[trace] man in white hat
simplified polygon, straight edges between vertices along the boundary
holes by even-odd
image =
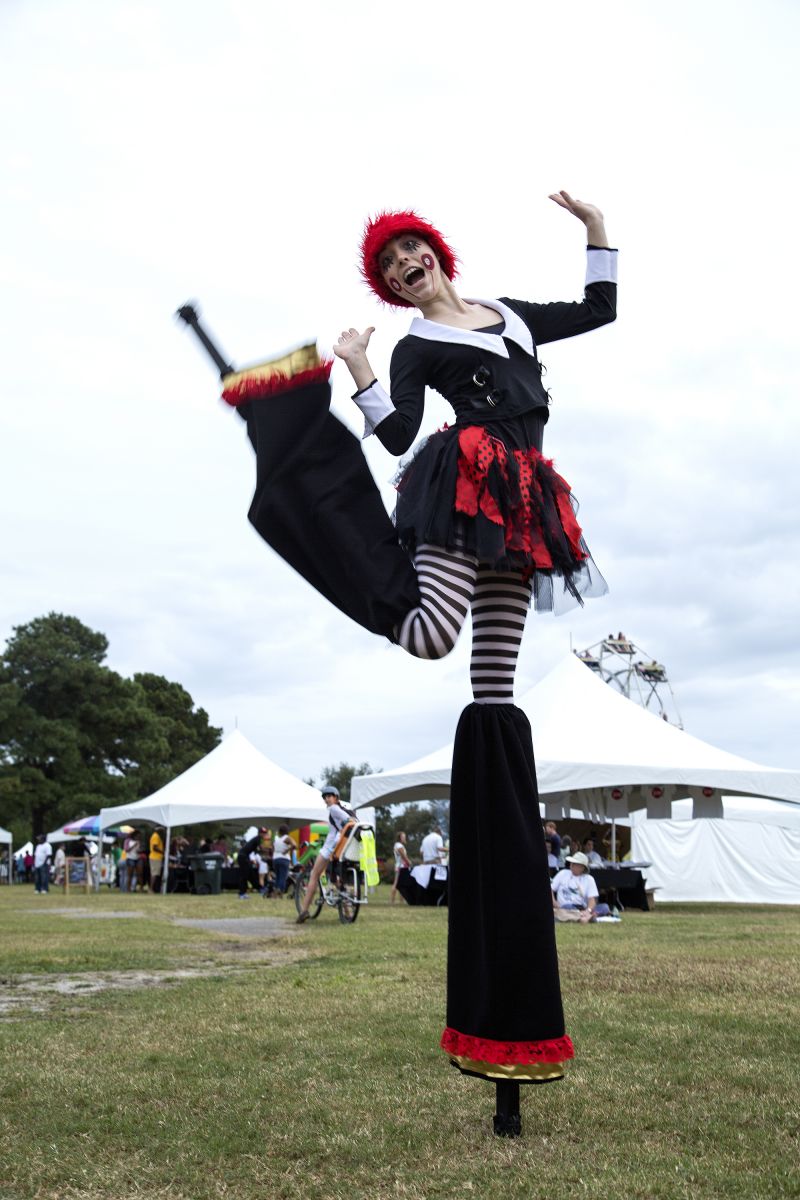
[[[589,863],[587,855],[580,851],[566,857],[568,867],[559,871],[552,880],[551,885],[555,919],[559,921],[568,921],[588,923],[596,919],[598,892],[597,884],[588,870]]]

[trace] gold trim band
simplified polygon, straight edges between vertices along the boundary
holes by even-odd
[[[509,1080],[539,1082],[564,1078],[565,1062],[518,1064],[496,1064],[449,1054],[451,1062],[461,1070],[493,1080]]]
[[[245,381],[252,380],[266,381],[275,376],[282,376],[288,379],[305,371],[320,368],[321,362],[316,343],[312,342],[287,353],[277,358],[265,361],[224,376],[223,385],[226,391],[236,387]]]

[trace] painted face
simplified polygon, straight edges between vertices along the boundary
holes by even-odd
[[[393,291],[415,305],[433,297],[441,285],[441,268],[431,246],[416,234],[407,233],[393,239],[384,246],[379,257],[379,265],[385,281]]]

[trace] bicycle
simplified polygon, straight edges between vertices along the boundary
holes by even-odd
[[[337,908],[340,922],[350,925],[356,921],[361,904],[368,904],[362,871],[357,864],[350,862],[338,862],[334,860],[330,865],[330,877],[324,873],[318,882],[317,891],[308,909],[309,919],[316,919],[325,905]],[[294,898],[298,914],[302,913],[305,891],[311,876],[312,864],[307,864],[302,873],[297,877],[294,887]]]

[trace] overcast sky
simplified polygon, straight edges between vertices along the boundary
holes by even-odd
[[[546,197],[560,187],[603,208],[612,245],[620,246],[620,306],[616,325],[543,351],[554,402],[544,446],[580,498],[582,524],[611,594],[559,619],[530,616],[518,673],[518,693],[535,683],[562,655],[620,629],[667,666],[686,729],[716,745],[770,765],[800,767],[800,529],[797,301],[798,7],[788,0],[529,4],[464,0],[396,11],[364,0],[291,4],[239,0],[0,0],[0,128],[3,245],[0,279],[3,391],[0,455],[3,568],[0,633],[52,610],[73,614],[110,638],[109,665],[126,674],[151,670],[181,682],[226,732],[237,726],[269,757],[301,777],[342,759],[393,768],[451,740],[459,711],[469,700],[468,639],[441,663],[419,662],[362,631],[321,600],[261,542],[246,522],[254,468],[241,421],[219,401],[215,373],[173,311],[194,297],[227,354],[241,366],[314,334],[329,348],[343,326],[375,324],[373,364],[382,374],[410,315],[381,311],[359,281],[355,252],[365,216],[378,208],[413,206],[438,225],[463,257],[462,294],[544,300],[578,298],[584,281],[583,227]],[[360,432],[347,370],[335,365],[334,410]],[[376,443],[366,451],[389,506],[395,461]],[[422,433],[440,426],[450,411],[433,397]]]

